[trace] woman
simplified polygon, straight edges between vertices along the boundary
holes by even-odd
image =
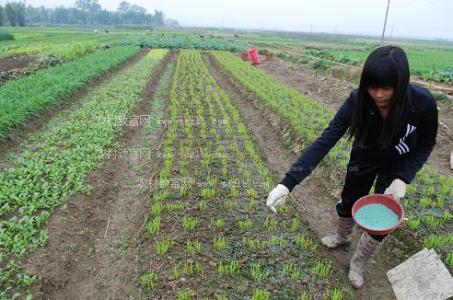
[[[284,203],[288,193],[308,175],[344,134],[348,129],[348,137],[354,139],[341,198],[335,206],[339,216],[336,232],[321,239],[322,244],[331,249],[350,242],[355,225],[351,213],[352,205],[360,198],[368,194],[376,177],[375,193],[391,194],[397,202],[405,195],[406,185],[410,183],[427,160],[435,144],[438,125],[438,115],[436,101],[427,89],[409,83],[410,74],[407,56],[401,48],[393,46],[386,46],[375,49],[368,57],[363,68],[358,90],[354,90],[338,111],[320,137],[309,146],[286,174],[284,178],[268,196],[267,204],[272,211],[276,212],[275,207]],[[363,284],[363,275],[369,260],[375,254],[386,239],[384,236],[370,235],[364,231],[361,237],[351,260],[348,277],[354,288],[360,288]]]

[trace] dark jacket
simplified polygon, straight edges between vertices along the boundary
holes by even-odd
[[[369,112],[369,117],[374,119],[373,124],[368,133],[364,146],[359,146],[355,139],[351,152],[364,158],[368,158],[370,162],[378,162],[384,160],[397,160],[401,166],[397,172],[396,177],[408,184],[413,180],[416,174],[427,160],[435,145],[438,126],[438,114],[436,100],[426,88],[411,83],[409,87],[408,108],[405,115],[405,125],[402,131],[398,142],[383,151],[377,151],[375,143],[382,127],[383,120],[378,111],[377,107],[373,106]],[[306,177],[308,176],[330,150],[344,134],[351,124],[352,112],[357,99],[357,90],[354,90],[343,104],[322,134],[304,151],[295,164],[289,169],[281,183],[285,185],[290,191]]]

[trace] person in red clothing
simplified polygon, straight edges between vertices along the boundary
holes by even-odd
[[[353,90],[324,131],[302,154],[290,168],[281,182],[270,192],[266,205],[276,213],[276,207],[284,203],[288,193],[310,173],[337,142],[347,131],[349,138],[354,140],[352,147],[341,197],[336,205],[336,209],[339,216],[337,224],[336,232],[321,239],[322,244],[329,248],[334,248],[351,241],[351,236],[356,225],[351,214],[353,204],[360,198],[368,194],[375,180],[375,193],[392,195],[397,202],[405,195],[406,185],[410,183],[427,160],[435,145],[438,126],[438,114],[436,100],[427,89],[409,82],[410,74],[407,56],[399,46],[385,46],[376,49],[371,53],[364,64],[358,89]],[[348,277],[354,287],[359,288],[364,284],[363,275],[369,260],[374,256],[385,240],[385,236],[371,235],[365,232],[361,236],[351,261]]]

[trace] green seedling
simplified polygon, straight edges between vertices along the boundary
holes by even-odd
[[[211,221],[212,224],[218,229],[220,229],[224,227],[225,223],[226,222],[222,219],[216,219],[215,221]]]
[[[159,232],[160,230],[161,219],[158,215],[157,217],[155,217],[149,222],[148,223],[146,228],[147,228],[148,233],[153,234],[155,234]]]
[[[215,189],[209,188],[203,188],[201,191],[201,196],[204,198],[209,199],[214,197],[215,195]]]
[[[265,249],[267,244],[267,242],[265,241],[261,241],[257,239],[251,239],[244,237],[242,239],[242,244],[246,246],[248,251],[253,252],[259,251]]]
[[[154,272],[148,272],[144,274],[143,274],[140,279],[140,284],[142,288],[146,290],[151,291],[154,289],[157,282],[158,278],[157,274]]]
[[[253,280],[254,280],[257,282],[261,282],[267,278],[271,274],[269,273],[271,272],[262,270],[261,267],[260,263],[253,263],[250,268],[250,274]]]
[[[240,267],[239,261],[235,260],[234,260],[229,263],[225,264],[223,264],[221,260],[218,264],[217,262],[217,269],[218,273],[222,276],[226,275],[230,275],[229,276],[237,274],[239,271],[239,265]]]
[[[423,207],[429,207],[431,204],[431,199],[429,198],[424,197],[420,199],[420,205]]]
[[[277,249],[281,249],[285,247],[286,243],[285,239],[284,238],[273,235],[269,241],[268,243],[270,248],[275,250],[277,247]]]
[[[178,292],[178,300],[192,300],[196,293],[192,290],[191,289],[188,289]]]
[[[238,221],[238,227],[243,230],[250,230],[253,226],[253,222],[251,220],[248,219],[244,220]]]
[[[320,277],[322,278],[326,278],[330,276],[333,272],[333,269],[329,261],[319,261],[312,267],[312,271]]]
[[[167,199],[170,195],[168,191],[163,191],[165,192],[161,192],[153,195],[153,202],[161,202]]]
[[[448,267],[452,270],[453,270],[453,251],[450,251],[447,256],[446,261]]]
[[[289,227],[290,232],[297,232],[300,228],[300,222],[298,218],[292,218],[290,222],[290,229]]]
[[[252,300],[269,300],[270,298],[270,292],[269,292],[265,290],[259,289],[255,289],[252,298]]]
[[[236,207],[237,205],[236,201],[232,199],[228,199],[223,202],[223,205],[225,209],[230,210]]]
[[[184,202],[178,201],[170,203],[168,203],[166,204],[165,209],[170,212],[182,211],[187,209],[187,205]]]
[[[419,228],[421,222],[419,218],[413,218],[415,219],[411,219],[408,221],[408,225],[410,229],[415,231],[416,230]]]
[[[223,251],[227,249],[228,247],[227,243],[224,237],[220,236],[214,238],[213,243],[214,248],[219,251]]]
[[[190,241],[192,240],[187,240],[186,243],[186,251],[188,256],[194,256],[201,253],[202,249],[202,243],[198,240]]]
[[[276,230],[278,223],[276,219],[268,217],[266,217],[264,224],[265,229],[269,231],[273,231]]]
[[[179,272],[180,265],[179,263],[175,263],[177,264],[173,265],[172,270],[172,276],[176,279],[178,279],[180,276],[180,270]]]
[[[344,296],[342,290],[337,288],[333,288],[335,289],[326,289],[323,293],[323,300],[342,300]]]
[[[160,202],[153,204],[151,207],[151,213],[156,216],[159,216],[161,213],[163,209],[163,208]]]
[[[304,249],[311,250],[309,251],[315,252],[319,247],[319,246],[316,242],[309,238],[306,238],[301,235],[297,235],[295,238],[295,242],[296,244]]]
[[[198,205],[198,209],[199,211],[203,211],[207,209],[208,206],[206,201],[203,200],[199,202]]]
[[[182,223],[183,221],[183,228],[186,230],[195,230],[198,224],[198,219],[196,218],[188,217],[184,217]]]
[[[230,194],[233,199],[234,199],[238,197],[240,193],[238,188],[234,186],[233,185],[230,189]]]
[[[171,241],[167,239],[164,239],[160,241],[156,241],[155,246],[156,253],[160,256],[164,256],[168,251],[172,243]]]

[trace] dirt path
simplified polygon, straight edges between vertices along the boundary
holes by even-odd
[[[267,164],[277,178],[281,178],[293,162],[297,159],[297,155],[290,150],[287,142],[282,134],[287,126],[284,121],[279,118],[277,114],[266,108],[260,100],[240,86],[220,67],[213,57],[207,56],[205,58],[210,70],[219,83],[231,96],[233,102],[239,110],[256,143],[259,147]],[[320,238],[334,230],[337,214],[335,210],[335,200],[328,188],[329,181],[318,176],[322,173],[319,169],[295,188],[292,194],[298,201],[298,206],[302,212],[301,218],[307,221]],[[394,299],[394,295],[384,273],[391,267],[389,262],[384,263],[384,250],[376,258],[376,263],[372,263],[369,269],[373,271],[367,273],[367,282],[360,291],[349,290],[354,294],[355,299]],[[347,276],[349,260],[355,248],[347,246],[329,252],[332,260],[343,275]],[[353,245],[355,245],[360,234],[356,233]]]
[[[146,182],[158,168],[158,160],[154,156],[158,151],[146,147],[158,147],[162,130],[157,130],[150,134],[148,130],[141,126],[126,126],[120,140],[120,150],[125,150],[126,155],[120,155],[105,162],[103,166],[90,174],[88,180],[92,190],[90,195],[79,194],[71,197],[66,206],[55,211],[49,220],[47,228],[49,237],[47,246],[33,253],[24,264],[24,270],[40,276],[35,282],[33,288],[34,299],[127,299],[134,287],[135,263],[135,249],[134,244],[139,236],[150,201],[150,196]],[[153,115],[152,106],[154,94],[158,86],[160,78],[170,63],[174,61],[176,54],[170,52],[158,67],[154,70],[146,87],[143,92],[143,99],[135,108],[132,116]],[[139,159],[132,153],[139,149],[144,149],[144,155]]]
[[[275,79],[299,91],[304,95],[316,100],[327,105],[331,108],[336,111],[349,95],[352,89],[356,88],[356,85],[348,81],[322,75],[317,75],[313,69],[306,69],[298,65],[276,58],[272,61],[263,63],[258,67],[265,71]],[[439,120],[440,122],[437,139],[437,143],[427,163],[431,168],[444,175],[453,176],[453,171],[450,167],[450,151],[453,151],[453,106],[447,102],[438,102],[439,109]]]
[[[102,75],[84,84],[81,88],[77,89],[74,93],[52,106],[42,112],[37,116],[29,119],[24,122],[15,129],[10,130],[8,139],[0,142],[0,169],[4,168],[3,162],[1,160],[8,151],[20,151],[20,149],[15,149],[29,134],[37,131],[44,127],[53,116],[77,103],[79,99],[83,98],[86,95],[95,87],[111,79],[114,75],[136,63],[148,53],[148,51],[139,51],[136,55],[113,68]]]

